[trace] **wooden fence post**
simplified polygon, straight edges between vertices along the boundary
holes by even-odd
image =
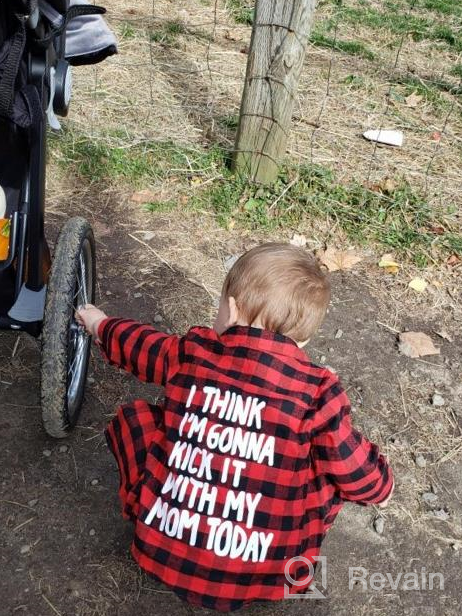
[[[315,10],[316,0],[256,0],[255,13],[239,122],[233,159],[233,168],[236,173],[246,176],[252,181],[268,184],[276,180],[281,162],[286,150],[288,134],[290,130],[293,107]]]

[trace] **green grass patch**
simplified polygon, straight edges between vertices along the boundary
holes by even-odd
[[[446,15],[462,16],[462,6],[459,0],[421,0],[418,6],[421,6],[423,9]],[[411,3],[411,0],[407,1]]]
[[[128,22],[125,22],[121,24],[119,28],[120,36],[123,39],[131,39],[135,37],[136,33],[136,31],[132,24]]]
[[[372,61],[376,56],[365,44],[360,41],[347,41],[328,36],[320,32],[315,30],[310,37],[310,41],[317,46],[331,49],[351,55],[359,56]]]
[[[395,252],[401,256],[405,255],[422,268],[439,254],[462,253],[462,235],[457,224],[457,207],[449,204],[436,210],[404,180],[399,181],[393,191],[385,194],[370,190],[358,182],[340,183],[329,169],[319,166],[286,167],[275,184],[269,187],[253,186],[230,172],[226,151],[218,148],[207,149],[179,146],[169,142],[146,142],[132,146],[129,135],[109,135],[103,140],[75,134],[68,130],[63,135],[50,137],[50,145],[55,157],[67,170],[72,169],[82,180],[103,186],[114,185],[126,188],[145,188],[152,183],[175,177],[176,184],[187,198],[187,204],[181,202],[181,208],[187,207],[194,211],[208,211],[213,213],[219,223],[226,227],[233,223],[252,230],[293,228],[317,219],[330,220],[356,245],[376,245],[382,250]],[[144,208],[151,212],[170,211],[178,207],[174,200],[144,204]]]
[[[358,75],[352,74],[350,74],[345,77],[342,81],[343,84],[348,86],[352,89],[360,89],[364,88],[366,84],[365,81],[364,77]]]
[[[330,32],[338,21],[339,25],[344,22],[369,28],[373,30],[387,30],[399,38],[407,35],[412,37],[416,42],[424,39],[444,42],[457,51],[462,51],[462,36],[458,23],[443,22],[435,24],[435,19],[418,13],[419,5],[413,8],[409,6],[407,12],[402,3],[390,2],[384,2],[384,10],[380,10],[365,1],[362,6],[350,7],[341,5],[336,19],[332,18],[324,23],[325,30]],[[423,8],[430,9],[431,0],[429,0]],[[456,15],[460,13],[454,12],[445,12],[445,15]],[[454,0],[454,5],[459,4]],[[444,7],[442,2],[440,8]],[[447,9],[449,5],[444,4]],[[433,4],[437,4],[436,0]]]
[[[250,2],[246,2],[242,0],[227,0],[226,5],[231,15],[236,22],[237,23],[247,25],[252,25],[254,20],[254,3]]]
[[[135,187],[144,187],[149,181],[162,179],[172,175],[183,177],[201,176],[211,173],[216,173],[216,168],[224,166],[226,156],[223,150],[217,147],[206,150],[183,147],[168,141],[148,141],[132,146],[130,137],[124,133],[107,135],[103,138],[95,139],[85,135],[78,135],[66,129],[61,135],[50,135],[50,144],[57,154],[58,159],[62,166],[71,167],[78,177],[90,182],[108,184],[116,182]]]
[[[450,74],[461,79],[462,81],[462,63],[458,63],[451,68]]]
[[[171,20],[164,23],[154,30],[150,31],[149,37],[150,41],[167,46],[175,46],[177,42],[178,37],[183,34],[186,34],[187,30],[183,22],[179,20]]]
[[[357,182],[339,184],[330,170],[317,166],[302,166],[298,170],[290,169],[283,173],[272,188],[253,187],[230,175],[215,183],[195,199],[195,204],[212,210],[221,224],[228,226],[231,220],[252,229],[296,228],[301,222],[319,218],[332,220],[357,245],[377,244],[384,250],[393,251],[402,256],[406,255],[419,266],[425,267],[436,253],[462,253],[462,235],[452,230],[440,235],[440,227],[449,228],[455,208],[435,213],[424,199],[412,190],[411,186],[403,179],[391,195],[369,190]],[[289,184],[298,172],[298,180],[288,189]],[[438,229],[437,233],[431,230]]]
[[[162,212],[166,212],[174,210],[177,206],[176,202],[171,200],[166,201],[158,202],[153,202],[147,203],[143,205],[143,209],[148,212],[153,213]]]

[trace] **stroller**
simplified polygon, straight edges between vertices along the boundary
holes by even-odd
[[[24,331],[35,337],[41,337],[41,397],[43,425],[52,437],[65,437],[76,423],[81,409],[90,354],[91,340],[73,317],[78,305],[95,302],[95,242],[91,227],[83,217],[70,218],[62,228],[51,259],[44,228],[47,124],[59,128],[58,115],[67,116],[71,91],[71,65],[97,62],[116,52],[115,39],[101,17],[106,9],[83,4],[81,0],[0,0],[0,329]]]

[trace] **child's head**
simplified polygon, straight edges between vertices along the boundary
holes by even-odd
[[[268,243],[252,249],[240,257],[230,270],[224,282],[219,311],[214,328],[220,334],[233,325],[254,325],[290,337],[298,343],[304,343],[314,334],[323,321],[330,298],[330,283],[314,258],[306,251],[288,244],[278,243]]]

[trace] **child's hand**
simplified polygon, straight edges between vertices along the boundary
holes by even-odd
[[[78,308],[75,313],[76,322],[85,327],[88,334],[96,338],[99,325],[107,316],[105,313],[91,304],[85,304],[85,306]]]

